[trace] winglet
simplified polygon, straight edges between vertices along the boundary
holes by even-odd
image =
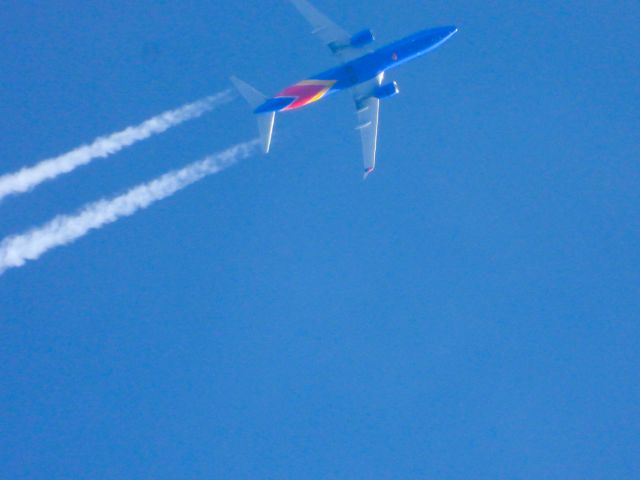
[[[275,120],[275,112],[257,113],[257,119],[259,131],[264,153],[269,153]],[[266,96],[245,82],[232,75],[230,79],[238,91],[245,99],[250,106],[255,110],[266,101]]]

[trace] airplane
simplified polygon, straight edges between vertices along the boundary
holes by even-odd
[[[351,35],[318,10],[307,0],[290,0],[293,5],[311,25],[314,33],[326,44],[340,65],[288,87],[269,99],[251,86],[236,77],[231,77],[232,83],[250,105],[257,116],[259,130],[264,153],[269,153],[276,113],[295,110],[309,105],[340,91],[351,90],[358,117],[358,126],[361,136],[365,179],[375,169],[380,101],[398,94],[399,90],[396,80],[383,85],[385,72],[434,50],[454,35],[459,30],[453,25],[424,30],[373,51],[374,34],[369,28]]]

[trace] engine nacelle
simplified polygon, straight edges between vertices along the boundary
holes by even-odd
[[[375,39],[374,35],[372,31],[368,29],[362,31],[357,33],[351,37],[350,45],[355,48],[361,48],[372,43]]]
[[[377,87],[372,96],[381,99],[389,98],[394,96],[399,93],[399,88],[397,82],[393,80],[393,82]]]

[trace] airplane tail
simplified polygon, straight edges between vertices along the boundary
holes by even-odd
[[[275,120],[275,112],[257,113],[257,119],[260,136],[263,146],[263,152],[269,153]],[[238,92],[244,97],[247,102],[254,110],[264,103],[267,99],[267,97],[245,82],[232,75],[231,80]]]

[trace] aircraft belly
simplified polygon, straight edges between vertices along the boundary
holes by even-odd
[[[285,98],[293,100],[282,110],[284,111],[297,109],[320,100],[331,91],[336,82],[335,80],[309,79],[300,82],[281,91],[275,98]]]
[[[341,66],[321,73],[313,78],[320,80],[335,80],[332,90],[337,91],[351,88],[357,85],[373,79],[383,71],[385,66],[383,62],[373,54],[369,54],[347,63]]]

